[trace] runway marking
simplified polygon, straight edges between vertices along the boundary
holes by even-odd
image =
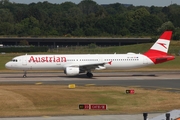
[[[44,83],[40,82],[36,82],[38,83],[35,83],[35,85],[42,85]]]
[[[76,84],[70,84],[69,83],[68,88],[73,89],[74,89],[76,88]]]
[[[41,116],[44,118],[50,118],[52,116]]]
[[[166,88],[164,89],[171,90],[175,88],[173,88]]]
[[[128,86],[126,87],[133,88],[138,88],[143,86],[137,85],[135,86]]]
[[[85,84],[85,86],[95,86],[97,84]]]
[[[163,89],[170,90],[176,90],[180,91],[180,89],[176,88],[165,88]]]

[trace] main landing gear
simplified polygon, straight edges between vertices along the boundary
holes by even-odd
[[[87,72],[86,76],[87,74],[87,77],[92,78],[93,76],[93,74],[91,72]]]
[[[23,78],[26,78],[28,76],[26,74],[28,73],[25,71],[24,72]]]

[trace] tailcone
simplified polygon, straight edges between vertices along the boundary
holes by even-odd
[[[167,55],[168,59],[168,61],[176,59],[175,58],[175,56],[169,55]]]
[[[170,61],[175,59],[175,56],[169,55],[165,55],[167,56],[154,56],[149,58],[155,63],[153,64],[157,64],[165,62]]]

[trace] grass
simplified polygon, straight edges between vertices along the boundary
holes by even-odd
[[[68,89],[67,86],[55,85],[38,85],[40,86],[34,85],[0,85],[0,95],[2,96],[0,100],[0,117],[28,116],[39,116],[62,115],[89,115],[112,114],[124,114],[122,113],[131,114],[147,112],[163,112],[178,108],[180,104],[179,98],[180,100],[180,94],[157,90],[148,90],[137,88],[130,88],[135,90],[135,94],[129,95],[131,94],[125,94],[125,90],[129,88],[124,87],[106,86],[98,86],[100,87],[93,86],[89,87],[85,86],[78,86],[74,89]],[[79,104],[108,104],[108,110],[104,111],[100,111],[96,110],[97,111],[87,110],[79,110],[78,107]]]

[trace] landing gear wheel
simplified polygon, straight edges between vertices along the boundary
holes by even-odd
[[[87,72],[86,76],[87,74],[87,77],[92,78],[93,76],[93,74],[91,72]]]
[[[26,78],[28,76],[24,75],[23,74],[23,78]]]
[[[26,78],[28,76],[26,74],[28,73],[25,71],[24,72],[23,78]]]

